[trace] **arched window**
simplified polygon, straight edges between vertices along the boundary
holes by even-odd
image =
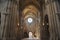
[[[49,29],[49,19],[47,13],[44,17],[44,24],[43,29],[44,27],[43,33],[44,31],[43,35],[43,39],[45,40],[49,40],[50,36]]]
[[[45,15],[45,20],[48,24],[48,15]]]

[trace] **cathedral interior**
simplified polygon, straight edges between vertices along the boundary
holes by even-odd
[[[60,0],[0,0],[0,40],[60,40]]]

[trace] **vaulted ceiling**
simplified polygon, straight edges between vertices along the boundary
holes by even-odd
[[[37,32],[37,30],[39,30],[39,26],[38,24],[40,19],[39,18],[40,18],[40,9],[41,9],[41,6],[43,6],[40,4],[41,2],[40,0],[22,0],[19,2],[19,11],[21,11],[21,13],[20,14],[22,14],[24,22],[23,22],[23,25],[24,25],[24,30],[27,30],[27,31]],[[32,23],[30,23],[28,21],[29,18],[32,18],[30,19],[31,22],[31,19],[33,20]],[[39,18],[38,17],[39,16]],[[39,20],[38,19],[39,19]],[[38,21],[38,22],[37,21]],[[34,30],[33,30],[34,29]]]
[[[40,7],[43,5],[41,5],[42,1],[40,0],[20,0],[19,5],[20,5],[20,9],[22,9],[23,10],[26,6],[31,5],[35,5],[35,7],[37,7],[40,11]]]

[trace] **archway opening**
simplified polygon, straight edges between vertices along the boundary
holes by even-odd
[[[23,22],[21,23],[23,26],[22,25],[23,29],[23,36],[24,38],[22,39],[27,38],[28,38],[29,32],[32,32],[32,39],[35,39],[33,38],[37,39],[38,38],[39,40],[40,36],[40,28],[39,30],[40,26],[39,27],[40,19],[40,13],[38,9],[33,5],[29,5],[25,7],[22,12],[22,18]]]
[[[48,15],[45,15],[44,19],[43,30],[43,35],[42,40],[49,40],[50,36],[49,31],[49,24]]]

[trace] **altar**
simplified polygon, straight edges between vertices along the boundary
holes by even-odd
[[[21,39],[24,40],[39,40],[39,38],[37,38],[33,37],[33,36],[32,32],[29,32],[29,38]]]

